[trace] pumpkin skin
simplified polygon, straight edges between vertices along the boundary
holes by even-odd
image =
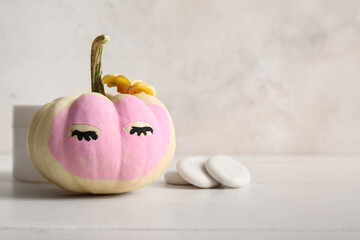
[[[171,117],[163,104],[155,97],[144,93],[130,94],[104,95],[92,92],[84,94],[77,98],[73,97],[67,97],[59,98],[43,106],[35,115],[30,125],[28,133],[28,152],[36,169],[48,180],[60,187],[73,192],[100,194],[119,193],[134,190],[150,183],[162,174],[172,160],[175,150],[175,133]]]

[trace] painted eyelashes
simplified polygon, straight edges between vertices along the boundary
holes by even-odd
[[[68,137],[72,137],[76,138],[80,141],[82,141],[84,139],[89,142],[91,140],[97,140],[101,133],[100,129],[92,125],[86,124],[74,124],[70,126],[68,130]]]
[[[89,131],[83,132],[76,130],[74,132],[73,130],[71,137],[77,137],[80,142],[83,138],[87,141],[94,140],[96,140],[98,137],[95,131]]]
[[[145,137],[153,134],[154,132],[153,127],[149,124],[145,122],[139,121],[135,121],[133,122],[127,126],[126,125],[125,131],[132,135],[136,135],[135,134],[140,137]]]
[[[149,133],[153,134],[153,129],[150,127],[138,127],[132,126],[132,130],[131,128],[130,133],[132,135],[136,133],[137,133],[137,136],[141,136],[139,135],[144,134],[144,136],[147,136],[148,133],[146,132],[151,132]]]
[[[71,137],[76,138],[80,141],[84,139],[89,142],[89,141],[93,140],[97,140],[101,134],[101,130],[96,127],[92,125],[86,124],[74,124],[69,127],[68,132],[68,137],[73,138]],[[154,132],[153,128],[150,124],[140,121],[135,121],[125,127],[125,131],[129,133],[130,135],[134,135],[140,137],[145,137],[153,134]]]

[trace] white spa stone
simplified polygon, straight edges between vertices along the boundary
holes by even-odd
[[[190,183],[183,179],[177,171],[172,170],[165,172],[164,178],[166,183],[174,185],[190,185]]]
[[[228,187],[235,188],[243,187],[249,184],[251,180],[251,175],[247,168],[238,161],[230,157],[226,156],[218,155],[220,156],[215,156],[211,158],[206,162],[205,166],[208,173],[215,179],[219,182]]]
[[[203,188],[212,188],[220,185],[220,183],[218,182],[209,175],[205,168],[205,164],[207,160],[207,157],[194,156],[192,157],[187,157],[180,160],[177,164],[177,170],[181,177],[191,184],[198,187]]]

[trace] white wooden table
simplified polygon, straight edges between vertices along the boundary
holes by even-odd
[[[189,186],[176,186],[166,185],[162,177],[144,188],[126,194],[98,196],[73,194],[50,184],[38,184],[13,181],[11,175],[11,156],[1,156],[0,161],[0,239],[303,239],[360,239],[360,156],[312,157],[307,156],[287,157],[238,157],[250,170],[253,176],[252,184],[242,189],[228,189],[224,188],[208,189],[200,189]],[[173,163],[170,168],[175,168]]]

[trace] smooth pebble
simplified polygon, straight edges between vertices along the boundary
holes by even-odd
[[[211,158],[206,162],[205,166],[208,173],[215,179],[219,182],[228,187],[237,188],[245,186],[249,184],[251,180],[251,175],[247,168],[239,162],[239,161],[227,156],[222,156],[218,155],[220,156],[215,156]]]
[[[176,185],[190,185],[190,183],[185,180],[181,177],[177,171],[170,170],[165,173],[164,178],[166,183]]]
[[[209,175],[205,168],[205,164],[208,158],[204,157],[197,156],[195,157],[189,157],[181,159],[177,164],[177,170],[181,177],[193,185],[202,188],[212,188],[220,185],[220,183],[218,182]]]

